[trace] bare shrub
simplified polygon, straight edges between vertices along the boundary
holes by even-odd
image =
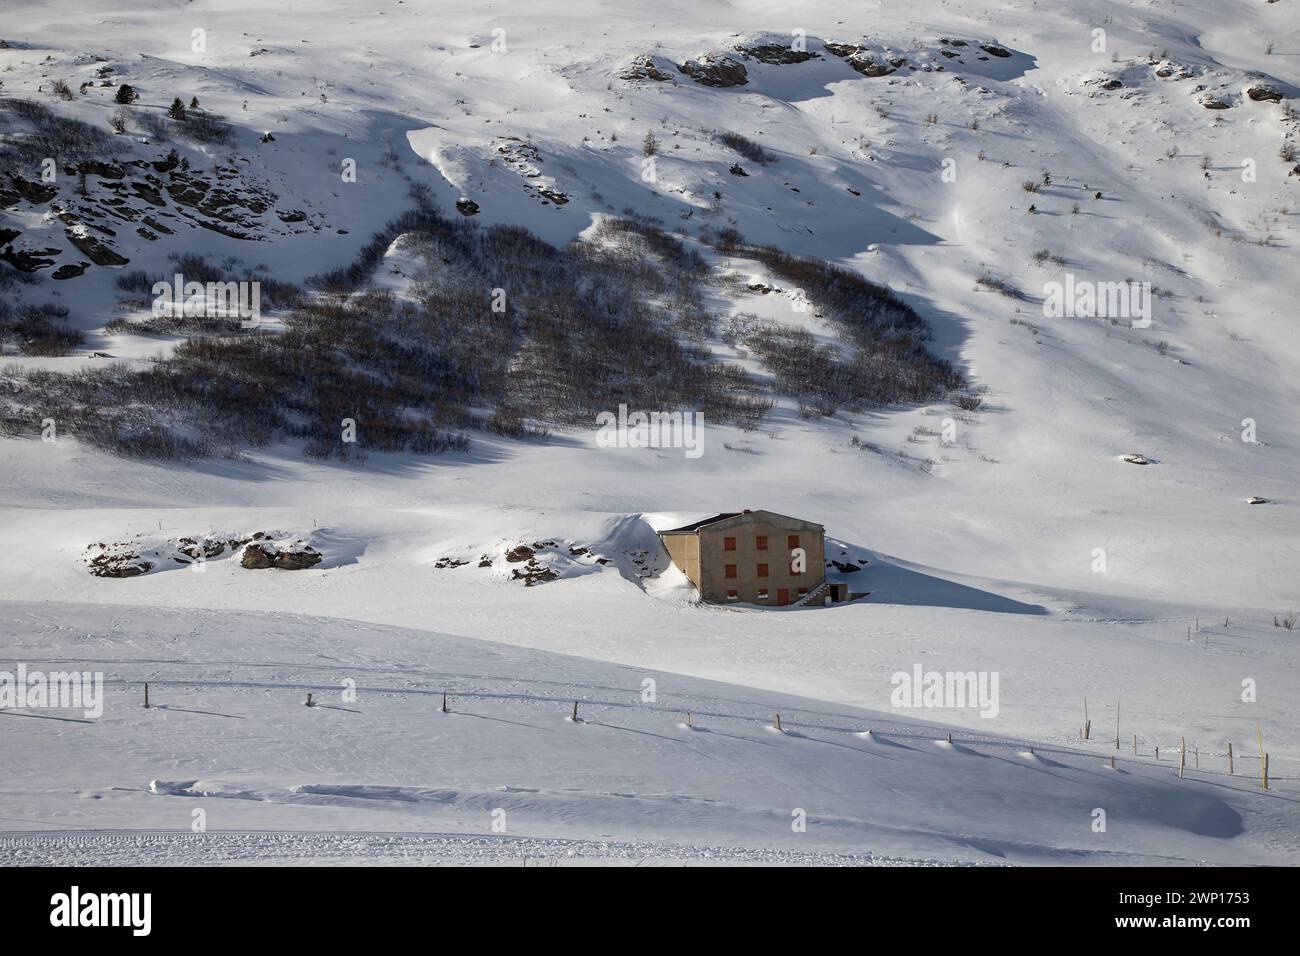
[[[777,157],[770,152],[764,149],[757,143],[737,133],[726,131],[722,131],[715,134],[718,142],[755,163],[765,165],[776,161]]]

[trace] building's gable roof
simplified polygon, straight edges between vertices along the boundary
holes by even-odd
[[[662,534],[693,533],[703,526],[738,516],[740,513],[720,513],[677,528],[663,530],[657,533]]]
[[[748,521],[762,520],[779,525],[787,525],[824,531],[824,526],[817,523],[764,510],[754,510],[734,513],[720,513],[678,528],[657,532],[661,534],[681,534],[698,533],[701,529],[714,530],[742,525]]]

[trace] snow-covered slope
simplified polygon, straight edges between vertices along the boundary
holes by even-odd
[[[1300,341],[1294,320],[1299,36],[1289,3],[1038,3],[1029,0],[903,4],[669,3],[633,17],[623,5],[240,0],[7,3],[0,51],[3,96],[32,98],[106,130],[116,83],[142,92],[139,108],[159,113],[177,96],[222,114],[236,138],[228,145],[132,143],[128,157],[176,148],[194,170],[237,169],[239,186],[276,197],[241,240],[186,219],[194,208],[169,201],[177,230],[151,240],[132,225],[100,237],[131,263],[0,290],[10,300],[63,303],[86,340],[72,356],[7,358],[56,372],[121,360],[141,367],[180,338],[124,334],[114,279],[128,269],[168,273],[170,252],[194,252],[298,284],[346,263],[424,187],[449,217],[462,197],[478,204],[474,220],[523,226],[556,245],[588,236],[601,218],[637,214],[679,233],[722,275],[705,293],[721,328],[747,314],[805,329],[833,344],[835,334],[761,263],[699,244],[701,226],[841,263],[894,290],[931,325],[934,347],[983,391],[978,409],[943,402],[802,417],[797,396],[774,394],[775,406],[755,431],[707,423],[703,450],[599,448],[593,424],[516,441],[480,430],[467,450],[434,456],[372,454],[362,465],[308,459],[288,440],[230,460],[141,463],[107,455],[68,439],[42,443],[39,415],[21,437],[0,439],[0,597],[13,602],[0,659],[103,659],[129,683],[147,678],[106,621],[176,644],[157,679],[182,681],[189,660],[212,683],[201,709],[244,717],[206,756],[179,714],[113,714],[91,731],[65,726],[52,745],[70,760],[40,760],[52,722],[6,717],[28,777],[0,790],[6,814],[34,827],[150,827],[152,808],[176,794],[109,795],[95,804],[71,795],[103,787],[214,781],[223,792],[255,792],[222,827],[473,831],[494,786],[536,788],[548,795],[502,804],[527,836],[745,846],[940,859],[1062,859],[1095,852],[1087,814],[1096,806],[1147,807],[1127,852],[1145,860],[1294,861],[1300,636],[1279,624],[1300,602]],[[311,719],[353,717],[317,768],[276,740],[292,697],[270,699],[246,686],[268,662],[316,682],[304,629],[326,635],[349,666],[432,668],[444,653],[490,692],[536,666],[575,692],[626,684],[621,667],[691,675],[689,698],[720,703],[742,692],[765,715],[781,694],[796,694],[835,731],[770,739],[757,723],[729,742],[773,761],[726,784],[697,768],[735,759],[659,710],[625,712],[658,770],[632,768],[612,741],[583,793],[639,793],[627,807],[581,825],[564,820],[577,751],[514,763],[492,745],[533,746],[526,737],[475,741],[483,747],[413,765],[431,707],[413,691],[391,713],[302,712]],[[655,516],[764,508],[825,523],[829,537],[868,565],[853,576],[865,600],[831,609],[776,611],[696,605],[649,532]],[[951,709],[925,715],[996,740],[981,758],[937,751],[874,752],[846,727],[876,720],[911,726],[917,712],[889,713],[893,672],[925,669],[998,671],[1003,707],[995,719]],[[227,553],[193,574],[173,557],[180,538],[266,532],[309,540],[325,556],[318,567],[292,573],[243,570]],[[1273,791],[1224,797],[1241,826],[1201,801],[1204,787],[1154,764],[1185,737],[1206,768],[1221,771],[1227,744],[1270,752]],[[1049,318],[1042,307],[1050,282],[1150,282],[1152,319]],[[48,204],[22,199],[0,212],[18,246],[59,249],[58,264],[83,261]],[[791,835],[786,805],[798,797],[771,779],[824,778],[823,812],[844,822]],[[138,541],[157,566],[129,580],[87,574],[87,547]],[[744,85],[710,87],[677,69],[723,54],[746,69]],[[408,296],[419,270],[408,249],[390,249],[373,282]],[[556,542],[537,558],[559,575],[532,587],[504,552],[519,544]],[[963,813],[944,775],[956,760],[989,813]],[[1141,764],[1111,779],[1114,708],[1131,759],[1135,733]],[[765,369],[731,339],[715,333],[704,343],[767,382]],[[719,142],[718,132],[745,136],[769,155],[762,163]],[[764,62],[772,45],[816,54],[803,62]],[[160,715],[175,738],[145,734],[142,722]],[[72,208],[77,178],[64,176],[57,202]],[[473,662],[496,652],[510,665],[498,673]],[[355,788],[398,787],[376,805]],[[659,147],[648,175],[643,142],[651,132]],[[542,653],[575,655],[573,676]],[[70,84],[71,101],[48,95],[54,79]],[[1052,747],[1031,767],[1017,749]],[[1086,697],[1093,739],[1079,741]]]
[[[31,721],[5,715],[27,745],[9,761],[0,814],[23,838],[3,841],[3,860],[31,859],[44,853],[61,862],[134,860],[146,850],[169,862],[342,856],[506,860],[544,856],[610,861],[715,859],[720,862],[900,863],[942,861],[1109,863],[1267,862],[1295,851],[1293,805],[1251,791],[1249,780],[1207,775],[1180,782],[1169,766],[1122,758],[1114,769],[1098,755],[983,733],[957,736],[926,722],[653,671],[336,618],[124,607],[106,616],[89,606],[28,604],[8,606],[2,632],[31,669],[85,653],[85,632],[97,633],[94,665],[106,672],[104,716],[93,722],[66,715]],[[48,831],[141,829],[155,832],[144,842],[103,833],[60,841]],[[366,833],[456,835],[430,845],[394,836],[389,845],[367,842]],[[310,831],[285,843],[247,831]],[[1097,807],[1105,809],[1105,832],[1092,827]],[[68,765],[80,767],[75,787],[66,786]],[[151,707],[141,707],[147,680]],[[347,833],[351,845],[324,831]]]

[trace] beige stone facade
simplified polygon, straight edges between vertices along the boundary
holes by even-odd
[[[716,603],[746,603],[777,606],[795,603],[816,591],[825,579],[824,528],[819,524],[760,510],[721,514],[678,528],[658,532],[672,560],[698,590],[704,600]]]

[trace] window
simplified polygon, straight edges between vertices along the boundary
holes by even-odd
[[[726,597],[728,601],[734,601],[738,600],[738,591],[734,589],[729,589],[726,593]]]
[[[724,537],[724,551],[736,551],[736,537]]]
[[[791,549],[800,548],[800,537],[797,535],[788,535],[788,547]]]
[[[737,577],[737,566],[733,564],[729,564],[725,566],[725,577],[728,579],[733,579]]]
[[[767,588],[762,588],[757,591],[757,596],[758,600],[767,600],[769,592]]]
[[[766,564],[757,564],[757,577],[761,578],[765,578],[769,576],[768,574],[769,566]]]
[[[768,540],[767,536],[756,536],[756,547],[758,551],[767,550],[768,546]]]
[[[797,588],[797,595],[800,597],[806,596],[808,592],[808,588],[804,587]]]

